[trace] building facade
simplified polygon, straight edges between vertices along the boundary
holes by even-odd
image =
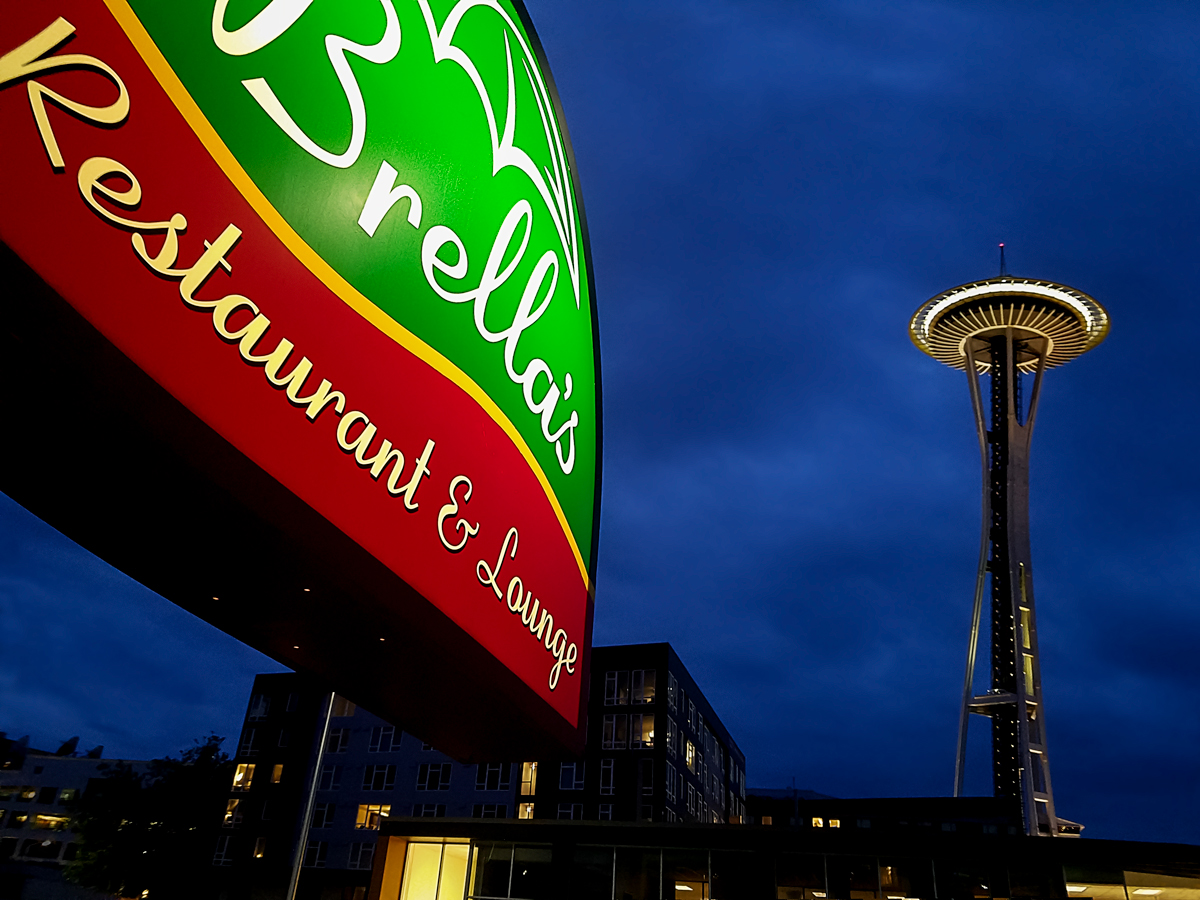
[[[721,823],[740,820],[745,813],[745,757],[671,646],[666,643],[593,647],[586,747],[582,759],[562,758],[539,763],[535,786],[522,781],[518,818]]]
[[[554,819],[678,822],[727,822],[745,815],[745,758],[673,650],[666,643],[593,649],[587,745],[583,757],[460,764],[423,741],[297,674],[269,674],[256,677],[234,758],[235,767],[212,863],[227,871],[225,897],[285,897],[295,877],[298,896],[362,900],[369,883],[378,830],[383,822],[397,818]],[[310,796],[312,813],[304,822]]]
[[[56,752],[29,748],[27,738],[12,740],[0,731],[0,897],[44,896],[67,897],[95,896],[88,891],[62,881],[62,868],[76,858],[76,837],[71,827],[71,804],[84,793],[92,779],[104,777],[118,761],[101,759],[102,746],[81,754],[76,752],[77,737],[67,741]],[[143,761],[119,761],[129,764],[137,771],[148,765]]]

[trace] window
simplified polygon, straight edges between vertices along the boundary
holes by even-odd
[[[351,844],[348,864],[348,868],[353,869],[371,869],[373,864],[373,859],[375,847],[375,843],[365,842],[360,843],[356,842]]]
[[[840,828],[840,820],[832,818],[828,820],[828,827],[833,828]]]
[[[518,819],[532,819],[533,817],[534,804],[530,802],[518,804]]]
[[[423,742],[421,749],[423,751],[433,751],[434,749],[432,745],[427,742]]]
[[[677,815],[673,809],[667,808],[665,811],[665,821],[669,823],[673,823],[677,822]]]
[[[340,782],[341,776],[341,765],[325,764],[322,769],[319,785],[319,790],[339,790],[341,786]]]
[[[678,754],[679,746],[679,730],[677,724],[672,717],[667,717],[667,751],[669,756],[674,757]]]
[[[413,817],[444,817],[446,810],[446,804],[416,804],[413,808]]]
[[[236,767],[231,789],[234,791],[246,791],[250,789],[252,782],[255,768],[255,764],[243,764],[236,765]]]
[[[522,764],[521,796],[533,796],[536,792],[537,768],[537,762],[526,762]]]
[[[603,803],[599,804],[598,819],[602,821],[612,821],[613,803]]]
[[[369,752],[389,752],[396,748],[399,742],[394,740],[395,734],[395,730],[394,726],[376,726],[372,728]]]
[[[285,729],[280,731],[277,744],[278,747],[283,748],[288,747],[289,741],[289,732]]]
[[[335,694],[332,706],[331,715],[334,717],[351,717],[355,715],[356,705],[340,695]]]
[[[255,745],[256,739],[256,728],[245,728],[242,733],[238,751],[238,756],[250,756],[257,755],[257,749]]]
[[[70,824],[70,817],[63,815],[58,815],[36,814],[33,828],[44,830],[58,831],[67,830]]]
[[[213,858],[213,866],[224,866],[232,864],[232,858],[229,848],[231,835],[224,835],[218,838]]]
[[[227,807],[222,824],[225,827],[232,827],[241,821],[242,815],[239,809],[240,799],[231,799],[227,801]]]
[[[356,819],[356,829],[379,830],[381,818],[390,816],[391,804],[359,804]]]
[[[813,817],[811,821],[814,828],[824,828],[824,819],[819,817]]]
[[[477,765],[477,775],[475,789],[481,791],[509,790],[511,766],[507,763],[487,763]]]
[[[697,767],[697,757],[694,744],[689,740],[685,742],[685,762],[688,769],[695,774]]]
[[[651,669],[647,670],[635,670],[632,674],[632,702],[636,705],[654,703],[656,695],[656,670]]]
[[[502,819],[507,818],[507,804],[473,804],[472,817],[479,819]]]
[[[625,749],[627,741],[627,715],[605,715],[603,721],[602,749]]]
[[[643,759],[639,761],[639,780],[641,784],[641,793],[644,795],[653,795],[654,769],[654,761],[651,759]]]
[[[601,795],[610,795],[614,794],[614,759],[604,759],[601,761],[600,792]]]
[[[639,714],[631,716],[630,747],[635,748],[653,749],[654,744],[654,714]]]
[[[37,797],[38,789],[33,786],[23,786],[20,791],[20,800],[25,801],[32,801]]]
[[[272,773],[272,784],[278,784],[281,782],[284,768],[283,764],[275,764]]]
[[[1035,696],[1034,685],[1033,658],[1031,654],[1023,654],[1023,659],[1024,663],[1023,668],[1025,691],[1026,695],[1031,696]]]
[[[561,803],[558,807],[558,819],[577,820],[582,818],[582,803]]]
[[[627,705],[629,701],[629,679],[630,673],[626,671],[610,671],[606,673],[605,686],[605,705]]]
[[[302,865],[309,868],[325,868],[328,849],[328,845],[326,841],[309,841],[305,849]]]
[[[338,753],[343,752],[348,748],[350,733],[348,728],[338,728],[329,730],[326,745],[326,753]]]
[[[59,804],[66,804],[75,800],[78,792],[76,788],[63,788],[60,793],[58,799]]]
[[[363,791],[377,791],[392,790],[395,785],[396,765],[381,765],[365,766],[362,787]]]
[[[675,802],[677,795],[677,789],[678,777],[676,769],[669,761],[666,765],[666,775],[665,790],[667,798],[670,802]]]
[[[47,786],[40,789],[37,802],[40,804],[53,804],[58,791],[58,787],[51,787]]]
[[[253,853],[253,858],[260,859],[265,856],[266,837],[257,837],[256,840]]]
[[[687,808],[689,813],[694,815],[696,811],[696,792],[694,786],[691,784],[687,784]]]
[[[298,709],[300,701],[300,694],[293,692],[288,695],[285,711],[292,712]]]
[[[688,723],[693,732],[697,732],[699,731],[697,719],[697,713],[695,705],[690,699],[688,702]]]
[[[451,763],[426,763],[420,764],[416,789],[422,791],[449,790],[451,778]]]
[[[668,705],[671,710],[676,710],[679,690],[677,681],[673,674],[668,672]]]
[[[262,811],[261,816],[262,820],[266,821],[270,821],[270,810],[271,808],[269,802],[264,802],[262,806]]]
[[[560,766],[560,790],[584,790],[584,777],[585,765],[583,761],[578,762],[563,762]]]
[[[335,803],[318,803],[314,805],[313,814],[311,825],[312,829],[323,829],[332,827],[335,809]]]
[[[247,719],[250,721],[259,721],[265,719],[268,714],[270,706],[270,699],[267,695],[261,694],[254,694],[251,698]]]

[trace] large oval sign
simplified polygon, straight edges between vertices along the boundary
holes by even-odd
[[[196,573],[184,578],[128,549],[104,554],[183,605],[285,662],[321,673],[379,712],[412,722],[461,756],[483,753],[458,709],[433,710],[448,687],[470,685],[481,709],[501,709],[537,733],[573,743],[582,724],[598,514],[600,411],[595,310],[586,232],[570,146],[549,72],[523,6],[504,0],[216,0],[215,4],[134,0],[58,0],[39,4],[4,3],[0,67],[0,238],[72,312],[26,324],[30,332],[69,332],[87,355],[114,349],[163,392],[116,391],[122,377],[87,372],[44,392],[46,403],[78,408],[81,393],[115,390],[124,415],[182,465],[231,497],[237,513],[180,495],[195,521],[231,516],[282,539],[237,565],[184,549],[168,551]],[[5,489],[92,547],[114,539],[90,513],[64,500],[62,486],[23,482]],[[218,465],[194,448],[209,439],[240,459]],[[130,489],[169,518],[171,507],[147,484]],[[115,426],[93,436],[107,446],[130,444]],[[379,699],[396,691],[426,693],[420,701]],[[261,568],[287,569],[272,583]],[[130,541],[150,537],[130,523]],[[125,477],[144,482],[132,460]]]

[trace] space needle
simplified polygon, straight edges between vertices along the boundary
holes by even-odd
[[[909,335],[919,349],[948,366],[966,372],[982,460],[982,534],[957,745],[954,796],[963,793],[968,724],[971,713],[991,719],[993,794],[1020,800],[1025,834],[1051,836],[1077,835],[1082,826],[1056,816],[1050,773],[1036,622],[1028,518],[1028,468],[1031,439],[1045,370],[1066,364],[1101,342],[1109,330],[1109,315],[1097,301],[1081,291],[1053,282],[1020,278],[1005,274],[1001,244],[1001,277],[955,286],[924,303],[910,320]],[[990,595],[990,688],[978,696],[973,688],[985,593]],[[985,374],[989,388],[986,400],[980,382]]]

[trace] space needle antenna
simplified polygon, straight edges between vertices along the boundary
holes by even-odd
[[[910,321],[909,335],[918,348],[938,361],[966,373],[982,461],[982,531],[958,735],[954,796],[963,795],[968,725],[972,713],[990,719],[992,739],[993,795],[1019,801],[1026,834],[1054,836],[1078,835],[1082,826],[1057,816],[1051,786],[1031,562],[1028,509],[1030,444],[1044,372],[1071,361],[1102,342],[1110,327],[1106,310],[1089,295],[1063,284],[1008,276],[1001,242],[1001,276],[964,284],[938,294],[920,307]],[[990,680],[985,693],[975,694],[974,683],[985,599],[990,610]],[[1023,391],[1022,376],[1032,376],[1032,387]]]

